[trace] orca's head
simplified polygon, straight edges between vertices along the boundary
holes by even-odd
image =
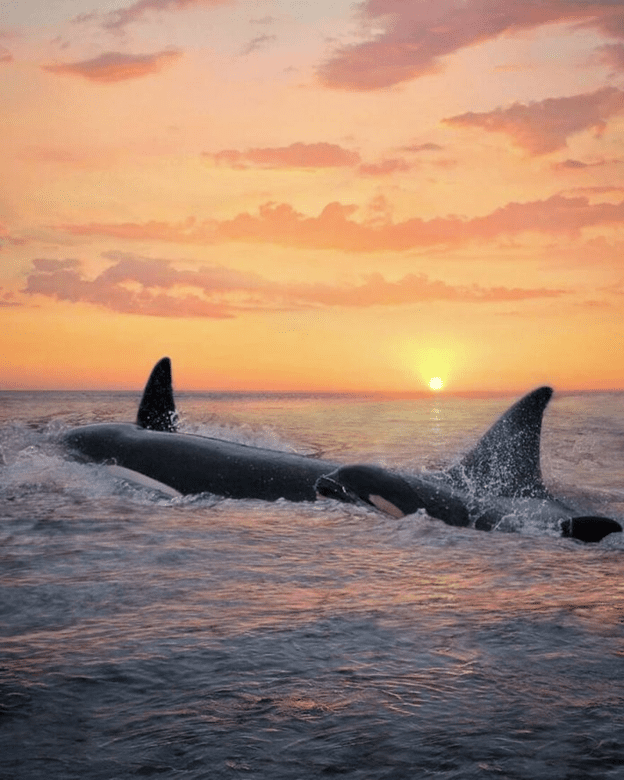
[[[351,465],[342,467],[318,479],[315,485],[317,493],[321,496],[349,503],[363,504],[374,507],[383,512],[394,517],[402,517],[425,507],[423,503],[412,487],[402,478],[379,467],[363,465]]]

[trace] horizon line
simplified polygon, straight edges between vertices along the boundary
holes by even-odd
[[[181,397],[197,394],[219,396],[272,396],[345,398],[352,397],[388,400],[436,398],[450,397],[455,398],[480,398],[522,395],[544,384],[537,384],[515,389],[437,390],[319,390],[312,389],[294,390],[264,389],[226,389],[222,388],[200,389],[194,388],[174,389],[175,397]],[[0,386],[0,393],[86,393],[141,394],[144,388],[78,387],[43,388],[39,387],[4,387]],[[624,392],[624,387],[582,388],[557,389],[553,387],[555,394],[559,396],[586,394],[619,393]]]

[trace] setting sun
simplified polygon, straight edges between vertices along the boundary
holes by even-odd
[[[443,386],[443,382],[441,378],[439,377],[434,377],[429,380],[429,387],[433,390],[440,390]]]

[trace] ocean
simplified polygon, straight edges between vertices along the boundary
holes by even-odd
[[[315,503],[240,501],[201,496],[170,499],[113,478],[105,467],[72,462],[57,447],[58,436],[70,427],[90,422],[134,420],[140,393],[0,392],[0,780],[119,780],[136,777],[297,780],[334,777],[368,780],[405,778],[555,780],[624,778],[624,534],[612,534],[594,546],[563,538],[529,523],[515,534],[449,527],[421,513],[395,520],[368,508],[322,500]],[[469,449],[515,397],[455,398],[442,394],[416,399],[224,393],[179,395],[182,430],[349,463],[372,463],[406,471],[441,467]],[[624,517],[624,393],[556,394],[544,415],[541,468],[552,491],[621,521]]]

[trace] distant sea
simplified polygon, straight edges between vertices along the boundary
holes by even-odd
[[[324,500],[308,504],[225,500],[210,496],[167,499],[115,480],[104,467],[72,463],[57,449],[59,433],[86,422],[134,420],[139,397],[137,393],[3,392],[0,401],[0,780],[120,780],[140,777],[287,780],[340,777],[351,780],[507,778],[515,780],[622,779],[624,763],[624,534],[614,534],[594,546],[560,538],[532,525],[512,534],[452,528],[422,514],[395,520],[368,509]],[[183,430],[346,462],[374,463],[406,471],[441,467],[469,448],[515,398],[453,398],[442,394],[413,399],[223,393],[181,395],[178,400]],[[541,460],[546,482],[554,492],[617,519],[624,519],[624,393],[555,395],[544,419]]]

